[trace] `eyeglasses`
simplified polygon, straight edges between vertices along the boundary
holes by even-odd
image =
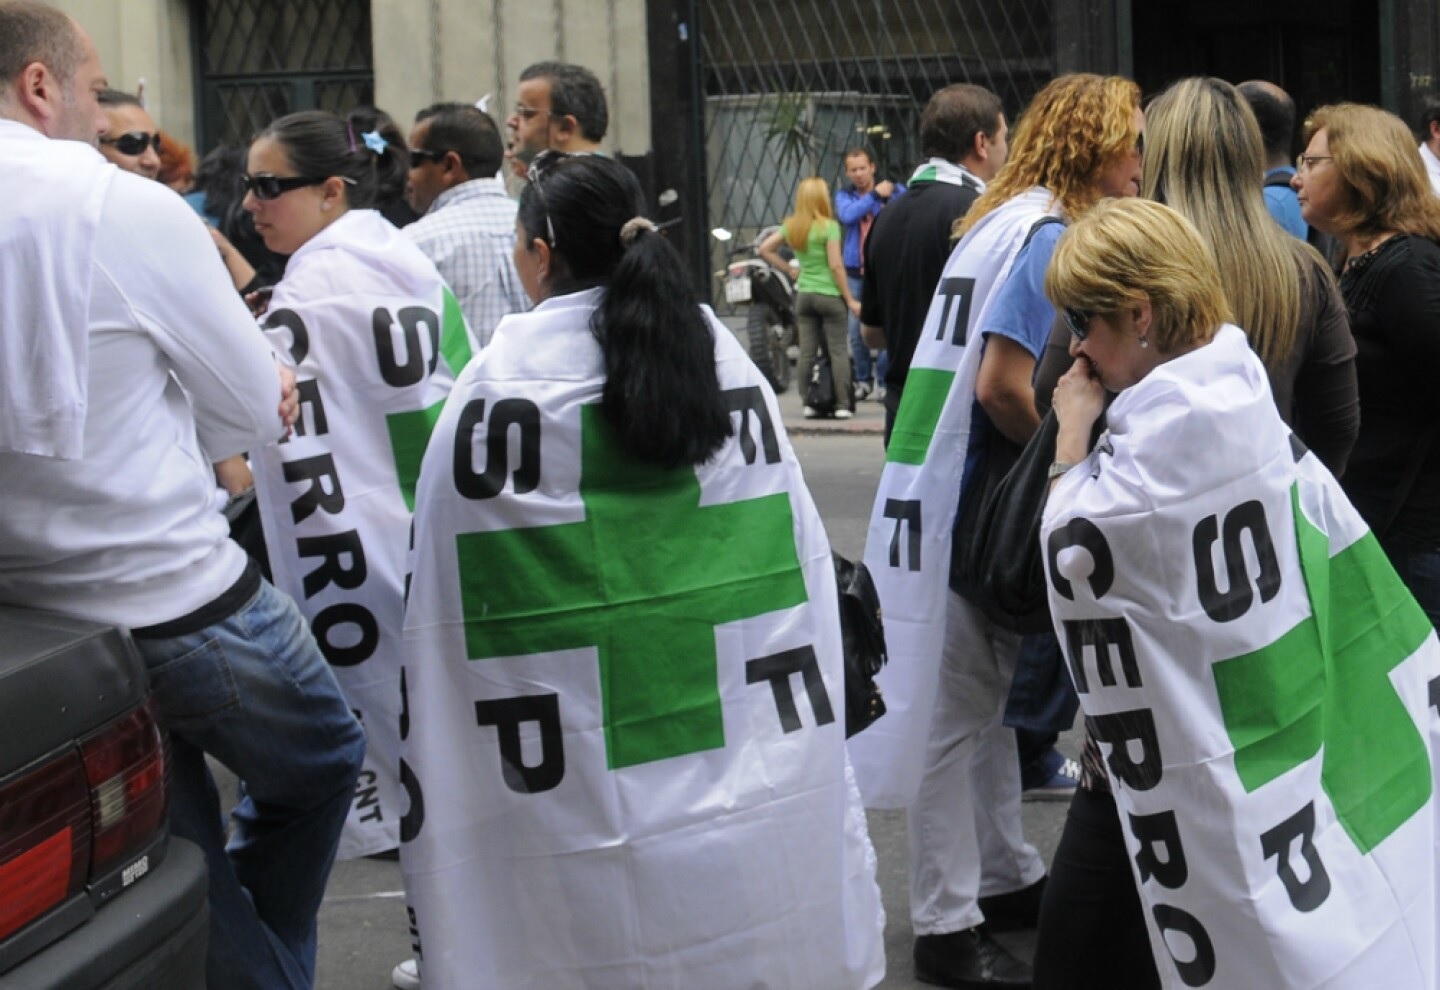
[[[548,115],[552,112],[546,108],[536,108],[517,103],[513,109],[513,114],[524,120],[529,120],[539,114],[544,114]]]
[[[1063,310],[1064,319],[1071,333],[1077,341],[1082,342],[1087,338],[1089,322],[1095,314],[1091,311],[1066,306]]]
[[[547,230],[549,237],[549,246],[553,252],[557,246],[553,222],[543,192],[540,180],[548,171],[561,161],[571,156],[563,152],[548,149],[538,154],[529,165],[527,171],[527,180],[534,190],[546,217]]]
[[[409,153],[410,165],[411,168],[418,168],[426,161],[438,162],[442,160],[448,152],[442,151],[423,149],[410,149]]]
[[[271,201],[292,190],[324,183],[328,177],[278,177],[270,174],[252,175],[243,176],[244,188],[261,201]],[[353,179],[344,181],[353,183]]]
[[[1323,161],[1332,161],[1334,156],[1322,155],[1306,155],[1302,154],[1296,158],[1296,172],[1306,172],[1318,162]]]
[[[99,140],[103,144],[113,145],[121,153],[128,156],[137,156],[143,154],[152,145],[158,156],[161,149],[161,134],[137,131],[125,133],[114,138],[103,137]]]

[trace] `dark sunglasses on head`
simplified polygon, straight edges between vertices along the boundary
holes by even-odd
[[[1083,342],[1087,338],[1089,322],[1095,314],[1090,311],[1066,306],[1063,310],[1063,315],[1068,328],[1077,341]]]
[[[295,189],[324,183],[327,177],[278,177],[270,174],[252,175],[243,176],[244,188],[258,199],[264,201],[274,200],[285,193]]]
[[[409,151],[410,168],[418,168],[426,161],[438,162],[442,160],[448,152],[442,151],[413,148]]]
[[[126,133],[114,138],[102,137],[100,143],[114,146],[120,153],[131,156],[137,156],[143,154],[147,148],[152,146],[158,155],[161,148],[161,133],[150,133],[139,131]]]

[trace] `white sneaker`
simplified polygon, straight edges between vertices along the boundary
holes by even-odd
[[[834,411],[834,418],[841,420],[849,419],[853,417],[854,413],[850,409],[841,408]]]
[[[397,965],[392,972],[392,985],[399,990],[420,990],[421,984],[417,959],[412,958],[404,961]]]
[[[805,406],[803,409],[803,417],[806,419],[814,419],[819,418],[820,414],[817,410],[809,406]]]

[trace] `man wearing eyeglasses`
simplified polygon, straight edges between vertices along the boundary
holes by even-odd
[[[78,24],[52,7],[26,0],[0,0],[0,182],[12,194],[0,232],[0,489],[0,601],[125,626],[147,666],[160,719],[170,732],[171,832],[200,846],[209,867],[209,990],[298,990],[314,986],[316,918],[363,757],[364,735],[294,602],[274,589],[228,535],[224,518],[212,506],[213,483],[199,449],[221,458],[280,439],[298,414],[298,395],[237,295],[198,216],[166,186],[109,166],[95,148],[109,123],[97,99],[106,82],[94,44]],[[215,754],[246,783],[227,838],[205,754]]]
[[[98,95],[108,125],[98,144],[102,155],[123,170],[137,174],[149,179],[157,179],[160,167],[159,153],[161,138],[159,127],[135,96],[115,89],[106,89]]]
[[[495,121],[474,106],[458,103],[439,103],[419,111],[409,137],[410,155],[407,195],[411,206],[422,218],[404,229],[404,233],[431,259],[460,304],[476,351],[486,345],[499,321],[507,314],[530,308],[513,263],[516,205],[497,176],[505,152]]]
[[[521,73],[515,107],[506,123],[511,139],[506,155],[515,174],[523,179],[531,161],[542,151],[553,150],[569,154],[598,153],[608,126],[608,109],[603,88],[593,72],[579,65],[547,61],[531,65]]]

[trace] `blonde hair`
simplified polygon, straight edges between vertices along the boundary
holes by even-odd
[[[1408,233],[1440,242],[1440,197],[1435,196],[1416,149],[1416,143],[1408,128],[1398,117],[1377,107],[1346,103],[1318,107],[1305,122],[1304,139],[1307,146],[1317,131],[1326,130],[1330,156],[1344,186],[1343,210],[1331,220],[1340,234]]]
[[[1106,169],[1135,150],[1140,136],[1134,126],[1134,111],[1140,107],[1140,90],[1132,80],[1080,72],[1055,78],[1034,97],[1010,134],[1008,161],[964,217],[955,224],[952,236],[960,237],[989,212],[1032,187],[1041,186],[1051,191],[1069,218],[1077,218],[1101,199],[1097,180]]]
[[[1146,199],[1109,199],[1093,207],[1061,236],[1045,278],[1045,293],[1057,309],[1068,307],[1109,315],[1146,300],[1151,304],[1151,334],[1161,355],[1208,342],[1227,317],[1227,305],[1212,252],[1194,226],[1177,211]]]
[[[1142,195],[1170,206],[1191,222],[1212,249],[1234,322],[1246,330],[1252,347],[1267,367],[1274,370],[1291,354],[1298,336],[1302,307],[1301,274],[1308,280],[1315,267],[1301,263],[1307,250],[1320,263],[1320,255],[1283,230],[1268,213],[1262,192],[1265,167],[1263,139],[1252,109],[1234,86],[1220,79],[1195,77],[1176,82],[1147,106],[1146,151]]]
[[[803,251],[807,246],[812,226],[818,221],[824,221],[832,218],[828,186],[824,179],[817,177],[810,177],[802,180],[797,188],[795,213],[785,218],[783,223],[790,246],[797,251]]]

